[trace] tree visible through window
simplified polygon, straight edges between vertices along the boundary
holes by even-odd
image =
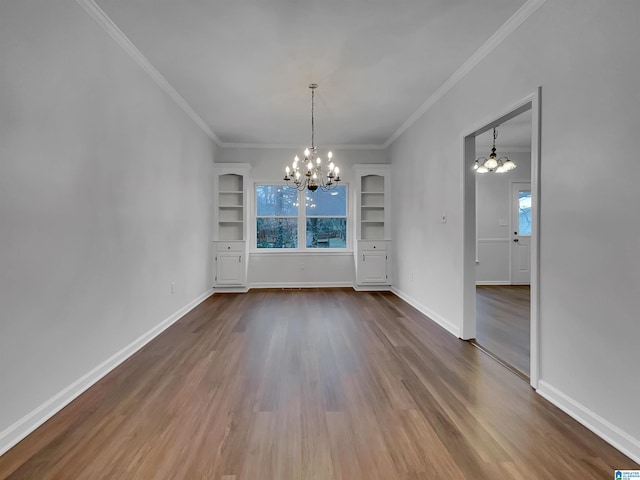
[[[298,222],[297,191],[282,186],[264,185],[257,185],[256,190],[256,216],[257,248],[298,248],[297,228]]]
[[[285,186],[271,185],[256,185],[256,248],[278,249],[299,248],[298,236],[304,236],[304,248],[310,249],[323,248],[347,248],[347,186],[339,186],[330,191],[300,192]]]
[[[347,218],[346,197],[346,187],[340,186],[328,192],[318,190],[311,194],[306,193],[306,248],[346,248],[347,235],[346,222]]]

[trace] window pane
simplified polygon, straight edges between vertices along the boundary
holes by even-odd
[[[306,212],[307,216],[347,216],[347,192],[346,186],[338,186],[331,190],[326,192],[319,189],[312,193],[306,191]]]
[[[346,218],[308,218],[306,224],[306,246],[309,248],[346,248],[347,229],[346,226]]]
[[[258,185],[256,188],[256,194],[257,216],[297,216],[297,201],[298,191],[289,187],[269,185]]]
[[[293,218],[257,218],[257,248],[297,248],[298,241],[297,238],[297,219]]]
[[[519,191],[519,236],[531,236],[531,191]]]

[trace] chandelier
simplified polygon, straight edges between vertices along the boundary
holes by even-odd
[[[311,90],[311,146],[304,150],[304,159],[302,162],[296,154],[291,167],[286,166],[284,179],[290,188],[295,188],[300,191],[307,189],[312,192],[320,188],[324,191],[332,190],[340,180],[339,169],[332,161],[333,153],[330,151],[326,154],[329,162],[326,172],[322,164],[322,160],[317,154],[317,150],[314,141],[314,99],[315,89],[319,86],[313,83],[308,86]]]
[[[476,159],[473,169],[478,173],[485,173],[489,172],[494,173],[504,173],[516,168],[516,164],[506,156],[500,157],[498,159],[496,152],[496,148],[497,128],[493,127],[493,144],[491,152],[488,159],[485,157],[480,157]]]

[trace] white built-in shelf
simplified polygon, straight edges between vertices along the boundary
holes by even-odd
[[[372,173],[368,174],[363,172],[360,178],[360,213],[359,217],[360,227],[360,240],[377,240],[384,239],[385,235],[385,216],[389,213],[385,211],[385,184],[386,180],[384,175]]]
[[[245,201],[244,186],[245,180],[244,176],[238,173],[225,173],[218,175],[217,228],[217,239],[226,241],[233,240],[244,240],[244,228],[245,216],[244,205]]]

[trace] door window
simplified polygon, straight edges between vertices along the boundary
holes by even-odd
[[[521,236],[531,236],[531,191],[519,191],[519,213],[518,217],[519,221],[518,234]]]

